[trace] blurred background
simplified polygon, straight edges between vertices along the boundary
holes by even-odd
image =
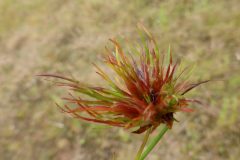
[[[152,160],[162,159],[167,160],[238,160],[240,156],[240,90],[240,4],[239,0],[113,0],[52,0],[45,1],[41,0],[0,0],[0,141],[0,160],[111,160],[115,153],[117,160],[132,160],[142,140],[142,135],[134,135],[122,129],[86,123],[69,117],[59,112],[54,102],[61,102],[59,97],[64,96],[64,91],[55,87],[50,83],[34,76],[40,73],[60,73],[64,75],[73,75],[81,81],[87,81],[91,84],[97,85],[101,82],[90,63],[95,62],[101,64],[101,56],[109,38],[122,36],[135,41],[138,37],[135,25],[140,21],[154,34],[163,53],[167,51],[169,43],[171,44],[174,56],[182,59],[182,63],[196,66],[192,76],[193,80],[215,79],[219,80],[201,86],[188,95],[202,101],[204,105],[191,106],[195,108],[195,113],[178,113],[177,118],[180,122],[174,124],[173,129],[169,131],[147,159]]]

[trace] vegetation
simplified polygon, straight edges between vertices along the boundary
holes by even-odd
[[[216,81],[201,86],[191,92],[190,97],[198,97],[204,102],[202,106],[196,105],[196,111],[190,114],[177,114],[176,119],[180,121],[181,125],[173,125],[173,129],[169,131],[162,141],[147,159],[156,160],[160,157],[165,160],[176,159],[196,160],[215,159],[223,160],[227,159],[237,160],[240,155],[239,148],[240,144],[239,131],[239,113],[240,55],[239,45],[240,41],[240,6],[238,0],[202,0],[198,1],[182,0],[159,1],[155,0],[130,1],[124,0],[119,1],[81,0],[72,1],[58,0],[43,1],[39,0],[1,0],[0,5],[0,80],[1,84],[0,95],[2,99],[0,103],[0,159],[40,159],[55,159],[59,160],[74,159],[109,160],[114,154],[117,160],[132,159],[132,153],[136,153],[142,137],[136,136],[117,128],[85,123],[60,114],[53,101],[61,105],[63,103],[59,96],[65,96],[62,90],[54,90],[51,85],[47,86],[34,75],[41,73],[58,73],[64,75],[72,75],[82,82],[86,81],[95,85],[102,85],[103,83],[99,77],[94,75],[94,68],[89,67],[92,62],[104,68],[100,60],[102,54],[109,37],[115,37],[124,36],[131,40],[137,40],[138,36],[135,31],[137,22],[143,21],[147,28],[152,31],[158,42],[162,52],[166,52],[170,43],[176,58],[184,59],[183,66],[190,63],[195,67],[192,74],[192,80],[197,81],[212,79]]]

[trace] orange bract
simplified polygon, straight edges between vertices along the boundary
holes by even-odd
[[[125,53],[118,42],[112,39],[110,40],[115,47],[114,51],[107,50],[106,48],[107,54],[104,62],[116,73],[116,77],[122,84],[118,84],[102,70],[96,65],[97,72],[107,83],[109,87],[93,87],[84,85],[73,79],[62,76],[51,74],[43,74],[39,76],[52,77],[59,79],[60,81],[56,82],[56,85],[61,86],[67,86],[72,92],[68,98],[62,98],[69,103],[63,106],[59,106],[62,111],[72,115],[77,118],[93,122],[101,123],[114,126],[123,127],[128,129],[132,128],[134,133],[141,133],[150,128],[154,129],[162,123],[167,124],[171,129],[174,119],[174,113],[178,111],[186,112],[190,112],[193,110],[187,107],[190,102],[199,102],[197,101],[184,98],[184,94],[200,84],[207,82],[207,81],[200,82],[195,84],[191,84],[185,81],[180,81],[179,77],[185,74],[185,70],[176,75],[178,63],[173,63],[171,52],[169,51],[165,59],[164,55],[160,55],[156,42],[151,34],[144,29],[146,34],[146,38],[141,48],[134,51],[138,56],[140,58],[134,58],[134,56],[129,53]],[[77,92],[87,96],[90,98],[84,98],[73,95]]]

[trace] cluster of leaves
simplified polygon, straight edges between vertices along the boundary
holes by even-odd
[[[77,118],[88,121],[106,124],[113,126],[123,127],[127,129],[132,129],[132,133],[141,133],[150,128],[153,130],[158,127],[161,123],[167,124],[168,127],[171,128],[174,120],[174,113],[179,111],[186,112],[190,112],[193,110],[187,107],[190,102],[198,102],[197,100],[187,99],[185,97],[185,93],[189,92],[190,90],[207,81],[205,81],[193,84],[188,82],[188,80],[181,80],[181,77],[187,72],[187,68],[184,69],[177,74],[179,62],[173,63],[172,56],[170,49],[167,54],[160,54],[156,41],[152,35],[143,27],[142,27],[144,34],[144,41],[137,47],[133,50],[134,54],[129,52],[125,53],[118,42],[114,39],[110,39],[114,47],[113,50],[106,48],[107,55],[104,58],[104,63],[115,72],[114,79],[107,74],[100,68],[96,65],[97,72],[107,83],[109,87],[95,87],[84,84],[74,79],[54,74],[42,74],[41,76],[57,78],[56,86],[65,86],[70,90],[69,97],[63,98],[67,103],[63,106],[57,106],[64,112],[70,114]],[[80,92],[82,96],[78,96]]]

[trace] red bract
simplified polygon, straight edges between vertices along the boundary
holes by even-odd
[[[147,37],[141,47],[134,50],[135,55],[124,52],[119,43],[112,39],[110,40],[113,44],[115,48],[113,52],[106,48],[107,54],[104,63],[115,72],[114,79],[108,75],[96,65],[97,72],[107,83],[109,87],[94,87],[83,84],[73,79],[62,76],[51,74],[43,74],[39,76],[52,77],[59,79],[60,81],[56,82],[56,85],[61,86],[65,86],[72,91],[69,97],[63,99],[68,102],[63,106],[59,106],[63,112],[70,114],[77,118],[88,121],[106,124],[108,125],[122,127],[133,130],[133,133],[141,133],[150,128],[154,129],[162,123],[167,124],[171,129],[174,119],[174,113],[179,111],[186,112],[190,112],[193,110],[187,107],[189,103],[198,101],[184,98],[184,94],[199,85],[208,81],[192,84],[179,79],[186,73],[186,69],[176,74],[178,63],[173,63],[172,56],[170,50],[166,56],[160,54],[156,42],[151,34],[144,29]],[[76,96],[75,93],[80,93],[86,96]]]

